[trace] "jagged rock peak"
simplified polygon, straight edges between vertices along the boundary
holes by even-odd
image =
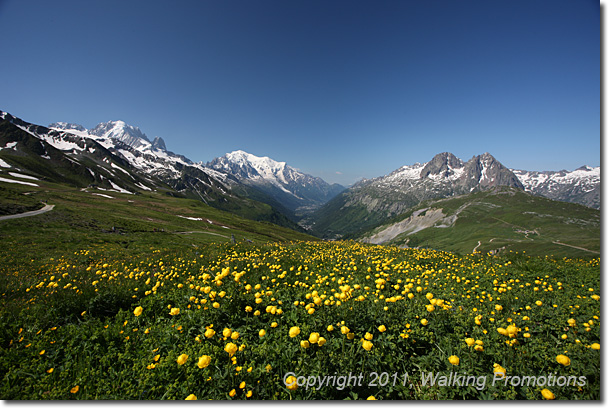
[[[160,137],[156,136],[153,141],[152,144],[152,148],[154,149],[158,149],[163,151],[167,151],[165,141]]]
[[[438,154],[434,156],[432,160],[428,162],[421,172],[420,177],[424,178],[431,174],[447,177],[453,174],[453,169],[459,168],[463,168],[463,162],[453,154],[448,152],[444,152]]]
[[[58,129],[69,130],[86,131],[86,128],[79,124],[70,123],[64,122],[57,122],[49,124],[48,128],[54,128]]]

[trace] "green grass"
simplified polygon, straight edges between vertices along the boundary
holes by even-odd
[[[566,257],[594,257],[599,255],[601,234],[599,210],[576,204],[555,201],[545,198],[530,195],[515,189],[504,188],[496,190],[479,192],[469,195],[433,201],[427,201],[413,208],[407,213],[394,218],[380,227],[361,236],[369,236],[372,232],[376,232],[393,223],[398,222],[410,216],[414,211],[428,207],[443,210],[444,215],[453,215],[462,207],[454,226],[447,228],[430,227],[412,234],[402,234],[389,241],[390,245],[431,248],[463,253],[472,253],[480,240],[481,244],[477,249],[478,252],[487,252],[495,250],[525,252],[531,255]]]

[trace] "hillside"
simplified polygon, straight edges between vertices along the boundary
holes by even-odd
[[[0,169],[0,207],[4,214],[28,211],[42,207],[42,202],[55,205],[53,210],[41,215],[25,218],[0,221],[0,240],[4,246],[20,251],[14,257],[26,260],[44,258],[45,250],[61,251],[104,245],[126,252],[144,252],[152,246],[167,249],[196,248],[209,243],[230,242],[232,235],[237,242],[247,242],[262,243],[271,241],[316,240],[311,236],[269,223],[252,221],[209,206],[200,201],[174,197],[161,192],[147,192],[140,194],[130,194],[86,188],[76,188],[63,184],[42,181],[27,175]]]
[[[577,204],[555,201],[526,193],[516,189],[500,187],[490,190],[446,199],[425,201],[380,226],[359,236],[360,241],[378,244],[389,244],[401,246],[431,248],[461,253],[511,251],[522,251],[534,255],[548,255],[591,258],[600,255],[600,211]]]

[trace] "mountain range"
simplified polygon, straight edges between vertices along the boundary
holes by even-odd
[[[307,230],[320,237],[337,238],[354,236],[405,212],[423,201],[469,194],[504,186],[560,201],[576,202],[595,209],[600,207],[600,168],[584,166],[574,171],[543,172],[508,169],[487,152],[464,161],[447,152],[438,154],[428,162],[403,166],[385,176],[360,181],[348,189],[302,172],[286,163],[238,150],[204,163],[193,161],[182,155],[168,151],[164,140],[156,136],[152,141],[138,128],[119,120],[102,123],[91,129],[73,123],[57,122],[46,127],[26,122],[0,110],[0,171],[10,169],[29,172],[37,177],[89,189],[106,190],[137,194],[155,190],[171,195],[200,200],[209,205],[250,219],[266,221],[299,230]]]

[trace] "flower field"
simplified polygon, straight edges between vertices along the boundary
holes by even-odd
[[[39,262],[2,264],[0,355],[0,399],[212,399],[216,400],[323,399],[600,399],[600,259],[578,260],[529,257],[521,253],[494,256],[364,245],[351,242],[293,242],[264,244],[212,244],[196,249],[173,250],[153,249],[134,255],[113,256],[113,251],[99,246]]]

